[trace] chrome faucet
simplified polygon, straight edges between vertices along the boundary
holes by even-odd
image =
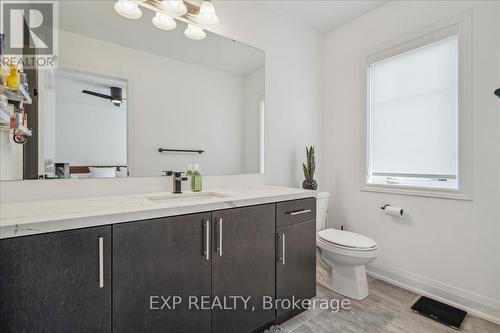
[[[189,179],[186,177],[182,177],[183,172],[167,171],[163,171],[161,176],[173,176],[173,191],[172,193],[176,194],[180,194],[182,193],[181,188],[181,183],[182,181],[186,181]]]

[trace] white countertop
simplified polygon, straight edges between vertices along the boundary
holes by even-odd
[[[182,194],[173,194],[169,192],[130,194],[119,196],[89,197],[70,199],[0,203],[0,239],[81,228],[164,217],[239,207],[291,200],[316,196],[315,191],[292,188],[269,186],[256,186],[252,187],[224,188],[220,189],[207,189],[201,192],[202,196],[190,198],[188,197],[198,195],[189,191]],[[150,200],[150,198],[163,198],[167,199],[162,201]]]

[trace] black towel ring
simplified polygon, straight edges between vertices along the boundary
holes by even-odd
[[[498,97],[500,98],[500,88],[499,88],[495,90],[494,94]]]

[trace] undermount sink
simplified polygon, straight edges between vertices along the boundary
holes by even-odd
[[[150,200],[157,203],[163,203],[184,202],[189,202],[201,200],[206,200],[224,198],[228,196],[226,195],[214,192],[202,192],[200,193],[176,194],[172,194],[164,196],[146,197],[146,199]]]

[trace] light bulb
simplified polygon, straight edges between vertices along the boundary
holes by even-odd
[[[163,0],[161,5],[162,9],[166,11],[169,14],[175,17],[184,16],[187,12],[187,8],[183,0]]]
[[[139,8],[138,4],[129,0],[119,0],[119,1],[115,3],[114,8],[117,13],[127,18],[132,19],[138,19],[142,16],[142,12]]]
[[[153,25],[160,29],[165,30],[172,30],[176,28],[177,24],[175,20],[171,17],[165,14],[157,12],[155,16],[152,21]]]
[[[191,39],[196,40],[203,40],[206,36],[206,35],[205,31],[201,28],[197,26],[190,24],[188,24],[188,26],[184,32],[185,36]]]
[[[204,26],[209,27],[214,27],[218,25],[219,24],[219,20],[216,14],[214,5],[213,5],[211,1],[203,1],[203,3],[201,4],[199,12],[198,17],[199,22]]]

